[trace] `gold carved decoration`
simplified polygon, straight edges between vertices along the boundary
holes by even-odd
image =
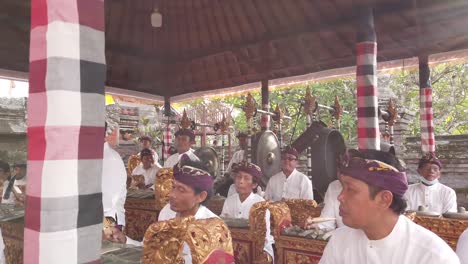
[[[270,210],[270,220],[271,232],[276,241],[283,229],[291,225],[291,217],[289,209],[286,203],[282,202],[277,202],[265,201],[256,203],[251,207],[249,215],[249,222],[252,240],[254,241],[254,263],[271,263],[271,257],[263,251],[266,234],[266,225],[265,218],[266,210]]]
[[[246,99],[246,102],[244,108],[245,113],[247,121],[248,120],[250,120],[253,116],[256,111],[256,108],[254,100],[251,94],[249,92]]]
[[[394,125],[398,115],[397,112],[397,110],[394,102],[392,98],[391,98],[389,102],[388,108],[387,110],[389,114],[388,124],[389,126],[393,126]]]
[[[320,216],[321,209],[317,205],[316,201],[312,200],[302,199],[285,199],[283,200],[287,205],[291,213],[292,221],[292,225],[296,225],[302,227],[303,227],[307,218],[311,216],[316,217]]]
[[[225,256],[231,256],[233,261],[234,257],[232,242],[232,238],[228,228],[222,219],[218,218],[210,218],[190,222],[187,229],[187,242],[190,248],[192,255],[192,263],[197,263],[201,264],[206,262],[215,251],[223,251]]]
[[[137,154],[133,155],[131,155],[128,160],[127,165],[128,171],[127,169],[128,176],[131,176],[132,173],[135,168],[140,164],[141,160],[139,155]]]
[[[182,256],[183,244],[189,222],[194,221],[194,217],[189,217],[187,218],[178,218],[171,220],[153,223],[147,230],[144,236],[142,262],[143,264],[162,263],[184,264],[185,262]]]
[[[277,105],[274,111],[275,115],[272,118],[274,121],[280,124],[281,124],[284,116],[284,112],[283,111],[279,106],[280,105]]]
[[[156,210],[160,211],[169,201],[169,195],[172,189],[174,177],[172,168],[161,168],[158,172],[156,176],[155,184],[154,188],[155,198],[155,206]]]
[[[456,249],[457,242],[459,237],[468,227],[468,220],[451,219],[447,218],[441,218],[421,216],[416,215],[414,218],[414,222],[428,229],[436,234],[449,244],[453,249]]]
[[[233,259],[232,239],[229,230],[222,219],[216,218],[197,220],[192,216],[184,218],[176,218],[171,220],[158,222],[151,225],[145,233],[142,262],[143,264],[158,263],[176,263],[174,264],[185,263],[182,255],[183,247],[183,243],[186,242],[190,248],[192,259],[192,263],[197,264],[205,263],[215,251],[220,257],[219,252],[221,252],[224,259]]]
[[[304,112],[306,115],[310,115],[314,112],[316,111],[316,101],[315,97],[312,96],[310,92],[310,88],[308,87],[306,91],[306,93],[304,101],[305,101],[304,106]]]
[[[341,118],[341,116],[343,112],[343,109],[339,101],[338,96],[335,96],[334,107],[334,111],[333,115],[337,123]]]
[[[185,109],[184,109],[182,117],[180,124],[182,129],[188,129],[190,127],[191,123],[188,117]]]

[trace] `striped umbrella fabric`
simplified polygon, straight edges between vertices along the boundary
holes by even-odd
[[[29,81],[30,85],[28,107],[28,165],[24,243],[24,263],[99,263],[101,243],[103,214],[101,186],[102,160],[103,155],[105,107],[104,88],[106,70],[104,47],[104,0],[31,0],[31,17]]]
[[[377,67],[377,44],[374,26],[372,9],[368,7],[360,7],[357,13],[359,14],[357,32],[357,42],[356,46],[357,52],[356,78],[357,84],[357,96],[358,138],[358,146],[360,150],[373,149],[380,150],[380,139],[378,117],[378,104],[377,81],[376,71]]]
[[[435,139],[433,119],[432,96],[432,91],[430,79],[430,71],[427,56],[423,56],[419,58],[420,91],[420,119],[421,141],[421,148],[423,153],[431,152],[435,152]]]

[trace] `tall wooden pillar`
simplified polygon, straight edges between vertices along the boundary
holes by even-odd
[[[433,119],[432,98],[432,91],[430,77],[430,71],[428,63],[428,56],[424,55],[419,57],[419,74],[420,96],[420,119],[421,141],[421,148],[423,153],[431,152],[435,152],[435,140]]]
[[[261,84],[262,84],[261,88],[262,104],[262,110],[269,112],[270,111],[269,102],[269,91],[268,80],[262,80]],[[262,114],[261,121],[261,129],[262,131],[269,130],[270,128],[270,115],[266,114]]]
[[[357,9],[358,20],[357,27],[357,42],[356,46],[357,52],[356,76],[357,86],[357,102],[358,132],[358,145],[360,150],[373,149],[380,150],[380,139],[378,115],[377,72],[377,41],[374,26],[373,11],[371,7],[366,6],[362,6]]]

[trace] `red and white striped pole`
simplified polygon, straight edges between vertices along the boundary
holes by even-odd
[[[357,83],[357,106],[358,128],[358,146],[360,150],[373,149],[380,150],[380,141],[378,117],[378,104],[377,81],[376,71],[377,67],[377,46],[376,35],[374,27],[373,12],[371,7],[363,7],[358,10],[357,41],[356,47],[357,51],[356,79]]]
[[[421,141],[421,148],[423,153],[431,152],[435,152],[435,140],[433,119],[432,98],[432,91],[430,77],[430,71],[428,63],[428,56],[420,56],[419,60],[420,102],[420,119]]]

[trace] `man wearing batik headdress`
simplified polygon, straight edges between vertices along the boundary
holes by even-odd
[[[442,164],[440,160],[436,157],[434,153],[428,153],[420,159],[417,171],[420,183],[410,185],[405,197],[407,199],[409,210],[418,210],[418,206],[423,206],[427,211],[434,212],[441,214],[448,212],[457,212],[457,200],[455,191],[451,188],[439,182],[439,179],[441,175]]]
[[[220,218],[203,205],[210,199],[213,194],[213,178],[206,170],[199,160],[190,160],[188,156],[184,154],[181,158],[179,163],[173,167],[174,181],[172,190],[169,195],[169,203],[159,212],[158,221],[163,221],[181,217],[193,216],[197,219],[204,219],[216,217]],[[192,263],[190,249],[187,244],[184,244],[183,255],[186,263]]]
[[[233,166],[235,193],[227,198],[224,203],[221,216],[227,218],[232,218],[249,219],[250,209],[255,203],[265,201],[265,199],[256,193],[259,184],[262,178],[262,173],[260,167],[252,163],[245,161],[243,161]],[[268,210],[266,214],[266,233],[264,251],[270,255],[274,259],[273,245],[274,239],[270,232],[270,213]]]
[[[269,200],[278,201],[285,199],[308,199],[313,200],[313,192],[312,183],[306,175],[296,170],[299,154],[293,147],[287,146],[281,155],[281,171],[270,178],[265,193],[265,199]]]
[[[385,163],[375,160],[370,160],[359,158],[351,158],[347,165],[340,168],[340,178],[343,188],[338,197],[340,203],[339,212],[343,219],[344,227],[335,230],[323,253],[320,264],[332,264],[390,263],[409,264],[418,263],[445,264],[460,264],[456,254],[440,237],[412,221],[403,214],[406,208],[406,202],[403,197],[408,188],[405,172],[400,172],[395,168]]]
[[[164,164],[164,168],[168,168],[172,167],[178,163],[180,159],[183,155],[187,155],[191,160],[199,160],[197,156],[194,154],[194,150],[191,148],[192,144],[195,140],[195,134],[191,129],[187,128],[180,128],[175,134],[175,142],[177,153],[174,154],[168,157]]]

